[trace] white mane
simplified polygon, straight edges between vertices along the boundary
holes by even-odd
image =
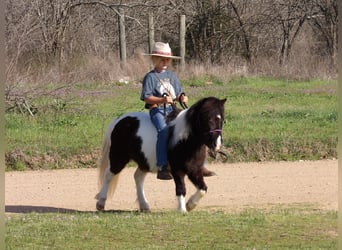
[[[173,136],[171,139],[171,145],[172,147],[176,145],[179,141],[186,139],[189,136],[190,132],[190,128],[188,123],[187,125],[186,116],[187,110],[182,110],[178,115],[170,124],[170,126],[174,126]]]

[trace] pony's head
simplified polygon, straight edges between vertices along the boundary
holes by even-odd
[[[208,97],[202,99],[192,106],[191,107],[186,114],[189,123],[191,127],[191,132],[194,136],[198,138],[211,150],[219,150],[221,146],[222,142],[222,128],[224,120],[224,106],[226,99],[221,100],[217,98],[213,97]]]

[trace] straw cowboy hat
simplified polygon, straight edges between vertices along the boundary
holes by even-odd
[[[158,42],[156,42],[153,47],[151,54],[143,54],[145,55],[152,56],[156,56],[170,58],[177,59],[181,59],[181,57],[177,56],[173,56],[171,50],[171,49],[168,43]]]

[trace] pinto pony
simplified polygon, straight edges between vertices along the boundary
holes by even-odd
[[[178,211],[183,212],[190,211],[196,207],[199,201],[207,191],[207,186],[204,181],[203,174],[203,168],[206,157],[206,147],[213,151],[218,150],[222,143],[222,128],[224,117],[224,106],[226,99],[221,100],[214,97],[208,97],[200,100],[188,109],[182,111],[169,123],[170,129],[169,147],[168,152],[169,163],[176,188],[176,194],[178,202]],[[144,192],[144,180],[148,172],[157,172],[156,159],[156,150],[157,132],[151,121],[148,113],[144,112],[131,112],[123,115],[111,123],[105,135],[102,150],[102,156],[99,168],[99,186],[100,190],[96,197],[97,201],[96,206],[97,210],[104,210],[107,197],[113,194],[115,190],[120,172],[131,159],[139,165],[134,174],[140,211],[149,211],[150,208]],[[186,190],[184,179],[186,175],[198,190],[190,198],[186,204],[185,200]]]

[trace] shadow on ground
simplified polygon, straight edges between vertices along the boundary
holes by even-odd
[[[40,206],[22,205],[6,205],[5,208],[5,212],[8,213],[23,213],[21,214],[30,213],[126,213],[139,212],[136,210],[116,210],[96,211],[82,211],[73,209],[61,208],[44,206]]]

